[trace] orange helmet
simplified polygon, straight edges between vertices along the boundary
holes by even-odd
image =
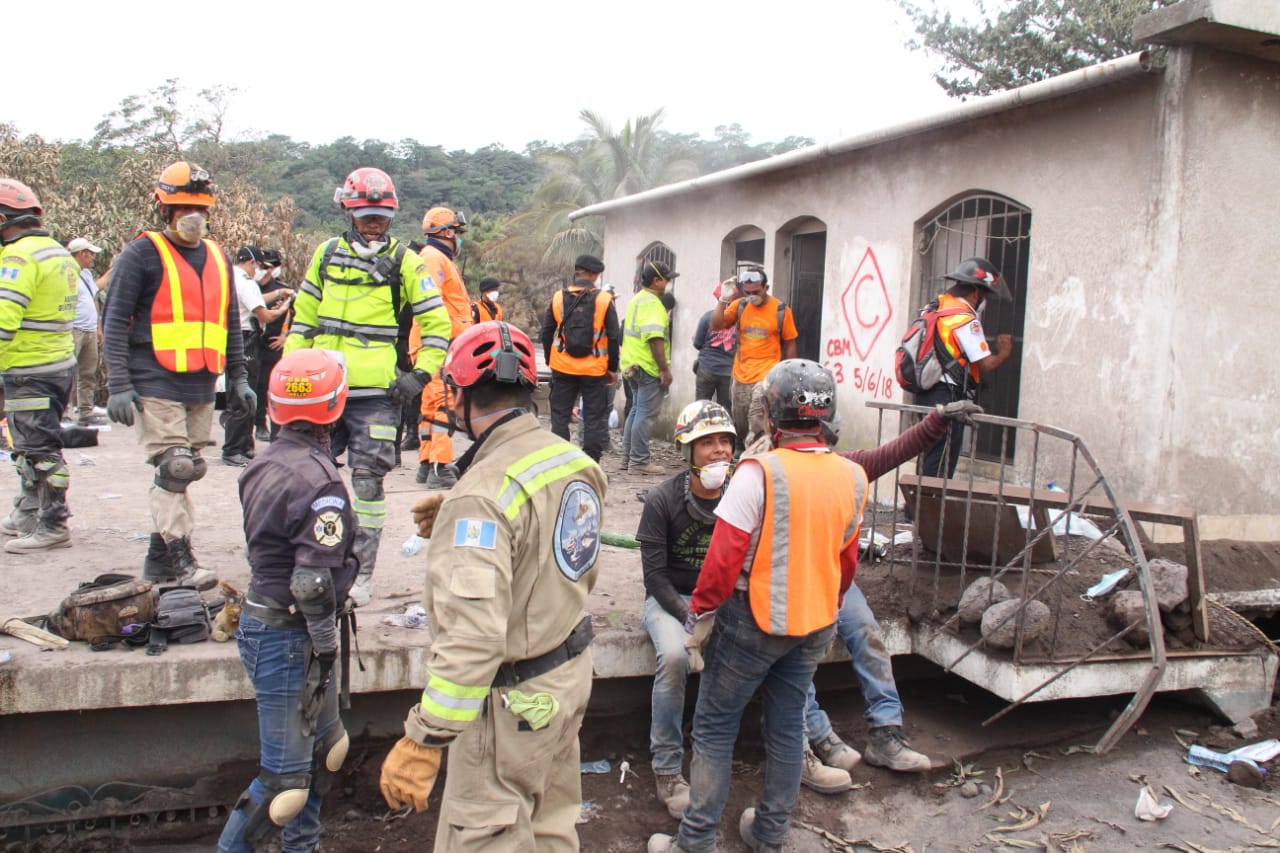
[[[155,197],[160,204],[173,205],[189,205],[210,207],[214,205],[214,195],[215,189],[208,172],[196,164],[186,161],[177,161],[164,169],[157,180]]]
[[[316,349],[299,349],[282,358],[272,369],[269,381],[268,412],[272,420],[281,425],[297,421],[304,421],[316,424],[331,424],[341,416],[347,397],[345,368],[336,356],[328,351]]]
[[[467,221],[464,213],[460,211],[456,213],[447,207],[440,206],[431,208],[424,216],[422,226],[423,231],[428,234],[435,234],[445,230],[452,229],[458,232],[464,232],[467,227]]]
[[[34,192],[25,184],[17,180],[6,178],[0,178],[0,212],[8,216],[19,213],[38,217],[42,215],[42,207]]]
[[[343,185],[335,190],[334,201],[340,204],[343,209],[353,213],[364,209],[379,208],[379,215],[392,216],[398,205],[394,184],[386,173],[379,169],[371,167],[362,167],[355,170],[348,175]]]

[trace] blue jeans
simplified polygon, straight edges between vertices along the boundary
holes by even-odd
[[[622,456],[632,465],[641,466],[650,463],[649,439],[652,425],[661,403],[663,390],[658,377],[650,375],[642,369],[635,369],[633,378],[627,381],[632,391],[633,404],[626,418],[623,434]]]
[[[764,844],[781,845],[787,834],[801,779],[803,747],[803,716],[806,690],[835,629],[832,625],[801,637],[771,636],[758,629],[745,598],[736,592],[719,607],[713,632],[705,654],[706,668],[702,674],[693,726],[693,755],[691,765],[691,802],[679,827],[678,846],[689,853],[707,853],[715,849],[717,830],[726,803],[731,777],[731,763],[744,709],[758,688],[761,694],[766,761],[762,793],[756,806],[755,837]]]
[[[342,726],[338,713],[337,690],[338,673],[334,672],[324,704],[317,719],[315,736],[303,736],[298,705],[303,688],[310,647],[306,628],[286,629],[271,628],[248,614],[242,616],[236,635],[242,662],[255,689],[258,713],[261,770],[281,774],[311,773],[311,790],[304,809],[282,830],[281,842],[284,853],[311,853],[319,843],[321,830],[320,813],[322,796],[315,788],[313,758],[316,742],[337,736]],[[219,841],[217,853],[252,853],[252,849],[243,838],[249,805],[238,805],[229,816]],[[254,804],[260,803],[267,792],[259,776],[250,783],[246,793]]]
[[[687,653],[684,645],[686,634],[681,623],[651,596],[646,598],[643,610],[643,623],[654,645],[656,656],[656,669],[651,702],[651,729],[650,733],[653,770],[655,774],[668,775],[683,772],[683,721],[689,665]],[[691,596],[681,596],[687,604]]]
[[[837,633],[848,649],[853,670],[864,699],[864,717],[869,728],[902,724],[902,706],[893,673],[891,659],[885,646],[883,635],[863,593],[855,584],[848,589],[837,620]],[[805,710],[805,730],[810,741],[821,740],[833,731],[828,715],[817,705],[815,688],[810,683]]]

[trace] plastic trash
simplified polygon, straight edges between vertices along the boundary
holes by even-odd
[[[93,466],[97,464],[94,457],[88,454],[81,453],[79,456],[79,464],[83,466]]]
[[[1258,763],[1269,761],[1280,754],[1280,741],[1274,738],[1240,747],[1225,754],[1233,760],[1246,760]]]
[[[9,451],[0,450],[0,461],[9,461],[11,458]]]
[[[619,416],[616,409],[611,409],[608,418],[608,427],[611,429],[617,429],[619,426]]]
[[[413,534],[404,541],[401,548],[403,556],[410,557],[415,556],[421,549],[424,539],[417,534]]]
[[[1254,766],[1265,776],[1267,772],[1259,767],[1255,761],[1248,757],[1216,752],[1198,744],[1193,744],[1189,749],[1187,761],[1194,765],[1209,767],[1225,773],[1230,769],[1230,765],[1235,761],[1243,761]]]
[[[1089,588],[1080,596],[1083,601],[1091,601],[1097,598],[1111,593],[1121,581],[1129,575],[1128,568],[1104,574],[1099,582]]]
[[[1137,818],[1144,821],[1162,820],[1168,817],[1173,809],[1172,803],[1158,803],[1148,787],[1144,785],[1139,794],[1134,813]]]
[[[428,621],[425,609],[422,605],[415,604],[408,607],[403,613],[389,614],[383,618],[383,624],[401,628],[420,629],[427,627]]]
[[[0,664],[8,663],[11,659],[11,653],[7,650],[0,650]]]
[[[608,760],[600,759],[600,760],[589,762],[582,762],[580,766],[580,772],[584,774],[607,774],[611,772],[612,768],[611,764]]]
[[[630,769],[630,765],[629,761],[625,760],[621,762],[619,767],[620,771],[620,775],[619,784],[623,784]]]
[[[123,497],[123,495],[119,493],[108,492],[103,494],[99,495],[99,499],[104,500],[108,500],[119,499]]]

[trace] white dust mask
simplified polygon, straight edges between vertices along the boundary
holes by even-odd
[[[712,463],[697,470],[698,476],[702,486],[709,490],[716,490],[722,487],[728,475],[730,463],[726,461]]]

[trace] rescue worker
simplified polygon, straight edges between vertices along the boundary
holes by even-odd
[[[289,307],[284,298],[273,296],[269,304],[260,288],[267,275],[262,250],[255,246],[246,245],[240,247],[236,254],[233,270],[245,360],[251,386],[257,396],[260,379],[260,368],[258,354],[261,329],[282,317]],[[224,443],[222,451],[222,464],[233,467],[245,467],[254,455],[254,437],[253,427],[257,406],[252,410],[228,408],[222,419],[224,430]]]
[[[279,280],[282,273],[282,256],[277,248],[263,248],[261,265],[266,272],[259,284],[264,300],[268,305],[284,303],[285,309],[281,316],[267,322],[263,327],[258,338],[258,381],[255,388],[259,401],[255,417],[255,440],[264,443],[272,441],[280,425],[267,422],[268,401],[267,390],[272,368],[281,359],[289,310],[294,296],[293,288]]]
[[[822,430],[836,418],[836,384],[829,370],[811,361],[796,359],[778,362],[764,378],[765,423],[776,448],[758,456],[744,457],[717,508],[718,521],[691,600],[686,629],[691,656],[702,656],[702,646],[709,638],[694,719],[690,801],[676,837],[657,833],[649,839],[648,850],[702,853],[715,849],[717,829],[728,795],[733,750],[745,706],[759,688],[763,703],[763,733],[768,757],[758,806],[744,810],[737,829],[750,850],[780,853],[801,782],[805,693],[834,633],[836,613],[856,567],[860,520],[867,496],[868,479],[861,467],[832,453]]]
[[[315,851],[320,841],[320,805],[346,755],[349,740],[339,716],[337,681],[338,619],[357,571],[353,553],[355,525],[349,496],[328,449],[331,426],[341,417],[348,391],[342,365],[332,354],[322,350],[297,350],[275,364],[268,382],[268,405],[273,421],[283,426],[279,438],[254,459],[238,479],[251,576],[236,635],[243,664],[256,692],[261,769],[230,813],[218,844],[218,853],[247,853],[262,849],[283,830],[284,851]]]
[[[437,206],[427,210],[422,223],[426,244],[418,253],[427,267],[427,273],[443,300],[451,325],[450,340],[454,339],[473,324],[471,306],[463,278],[455,260],[460,248],[467,225],[465,216],[446,207]],[[444,403],[444,381],[437,372],[421,397],[420,404],[421,426],[418,469],[415,480],[430,490],[451,488],[457,481],[452,442],[446,422],[440,413]]]
[[[104,348],[108,371],[108,415],[113,422],[132,427],[137,417],[145,458],[157,471],[148,497],[153,527],[143,571],[144,579],[210,588],[217,576],[197,564],[190,539],[195,526],[194,505],[188,492],[190,484],[206,476],[207,464],[200,452],[209,443],[218,374],[226,372],[228,407],[253,409],[257,398],[249,383],[229,257],[219,245],[205,237],[215,189],[208,172],[194,163],[179,160],[165,168],[157,181],[155,199],[165,230],[144,232],[125,246],[114,263],[104,322]]]
[[[710,322],[710,330],[737,329],[737,339],[731,393],[735,424],[746,445],[752,445],[764,432],[764,415],[760,384],[770,369],[781,360],[796,358],[798,334],[790,307],[768,293],[768,277],[762,268],[752,266],[745,269],[737,276],[720,283],[721,294],[714,307]]]
[[[544,431],[530,410],[537,374],[533,344],[521,330],[500,321],[475,325],[453,342],[444,368],[453,422],[475,442],[459,461],[460,480],[451,492],[428,495],[413,508],[420,535],[430,538],[425,595],[433,632],[425,690],[405,721],[405,731],[382,765],[381,789],[388,806],[426,809],[444,749],[448,746],[448,770],[434,846],[436,853],[493,850],[497,837],[504,850],[577,850],[581,792],[578,733],[592,687],[591,620],[583,611],[595,580],[606,479],[599,467],[576,447]]]
[[[77,363],[76,380],[74,384],[77,401],[77,424],[82,427],[101,426],[107,424],[107,418],[94,412],[96,393],[99,383],[101,325],[97,298],[99,291],[92,268],[95,256],[103,250],[82,236],[67,243],[68,251],[81,267],[77,292],[78,299],[76,315],[73,324],[73,338]]]
[[[499,303],[501,283],[499,279],[491,277],[484,277],[479,284],[480,298],[472,303],[472,314],[473,322],[501,321],[503,317],[502,309]]]
[[[371,601],[377,553],[386,513],[383,480],[396,461],[396,436],[401,406],[418,402],[432,375],[440,369],[449,340],[450,322],[439,293],[428,277],[427,265],[387,232],[399,205],[392,180],[380,169],[365,167],[352,171],[334,194],[346,217],[346,232],[317,246],[294,304],[294,316],[283,348],[286,355],[302,347],[333,350],[345,358],[349,395],[338,429],[344,432],[357,526],[354,549],[361,568],[350,595],[357,607]],[[411,370],[397,368],[397,339],[409,331],[398,322],[401,306],[411,306],[409,312],[419,325],[421,345]]]
[[[664,395],[673,380],[670,364],[670,322],[669,311],[663,298],[668,285],[677,276],[664,261],[651,261],[644,264],[638,276],[643,289],[628,303],[623,326],[624,337],[621,364],[631,400],[625,419],[622,443],[623,469],[642,474],[663,474],[667,469],[651,462],[649,446],[650,432]]]
[[[32,189],[14,179],[0,178],[0,374],[3,378],[4,409],[13,443],[12,458],[21,484],[10,514],[0,522],[0,533],[15,538],[5,543],[6,553],[21,554],[71,546],[67,502],[70,475],[63,454],[60,419],[69,402],[76,366],[72,329],[76,311],[80,264],[42,226],[43,208]]]
[[[605,264],[590,253],[575,258],[572,284],[554,293],[545,313],[540,336],[546,362],[551,371],[550,407],[552,432],[568,441],[570,437],[570,423],[577,400],[582,397],[583,451],[597,463],[609,445],[608,424],[608,387],[617,382],[621,336],[613,298],[596,287]],[[590,317],[589,341],[580,340],[574,333],[566,334],[566,324],[585,327],[585,317]]]
[[[937,299],[937,310],[961,309],[957,312],[937,318],[938,339],[947,354],[942,379],[924,394],[914,396],[918,405],[934,406],[962,400],[974,400],[986,376],[1001,367],[1013,353],[1012,335],[1002,334],[996,338],[996,351],[992,353],[982,326],[981,317],[988,298],[998,292],[1001,276],[999,271],[987,258],[973,257],[961,261],[954,271],[942,277],[955,283]],[[965,424],[958,420],[952,420],[947,434],[925,453],[920,466],[920,476],[949,478],[954,474],[962,448]]]

